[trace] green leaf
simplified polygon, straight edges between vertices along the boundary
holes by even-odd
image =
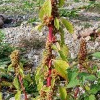
[[[69,65],[66,61],[60,60],[53,60],[54,64],[54,66],[56,70],[59,74],[60,76],[67,80],[67,75],[66,70],[69,66]]]
[[[91,88],[87,85],[86,84],[85,88],[88,92],[90,89]]]
[[[43,73],[42,67],[41,66],[37,68],[35,78],[37,86],[38,91],[40,91],[43,86],[43,81],[44,77],[42,73]],[[46,69],[46,66],[45,67]]]
[[[59,50],[60,57],[63,58],[61,59],[66,61],[67,59],[68,54],[69,52],[68,53],[69,50],[67,46],[67,45],[64,44],[61,48],[61,50]]]
[[[20,88],[19,82],[17,76],[15,76],[13,83],[13,84],[18,91]]]
[[[5,69],[1,68],[0,69],[0,74],[7,74]]]
[[[85,79],[91,81],[95,81],[96,80],[96,76],[92,75],[89,75],[85,77]]]
[[[59,20],[60,19],[56,18],[54,20],[54,26],[55,26],[58,31],[59,29]]]
[[[85,98],[84,96],[84,100],[89,100],[89,97],[87,95]]]
[[[61,40],[61,47],[64,43],[65,44],[64,34],[64,30],[60,27],[59,29]]]
[[[43,27],[43,24],[40,24],[36,26],[35,29],[41,31]]]
[[[67,88],[72,88],[80,84],[78,78],[77,80],[78,72],[77,70],[69,70],[68,68],[67,73],[68,73],[69,85],[68,83]]]
[[[52,87],[56,86],[55,85],[55,80],[56,82],[55,78],[52,78],[51,83]]]
[[[59,91],[61,100],[67,100],[67,95],[66,88],[64,87],[59,87]]]
[[[22,68],[19,68],[19,72],[22,77],[24,78],[24,73]]]
[[[43,89],[45,92],[49,92],[50,91],[50,87],[43,87]]]
[[[97,58],[100,59],[100,52],[96,52],[91,55]]]
[[[100,71],[97,72],[97,77],[100,78]]]
[[[65,0],[59,0],[59,5],[61,8],[64,4]]]
[[[70,33],[74,33],[74,29],[72,23],[67,20],[63,18],[61,18],[61,21],[62,23],[69,32]]]
[[[19,74],[24,78],[23,66],[23,64],[21,62],[18,66],[19,70]]]
[[[80,84],[78,79],[73,79],[75,80],[71,80],[67,86],[67,88],[72,88]]]
[[[39,16],[42,21],[45,16],[46,16],[50,17],[51,15],[52,9],[51,0],[46,0],[43,5],[41,9],[40,10]]]
[[[95,95],[90,95],[89,98],[89,100],[96,100]]]
[[[26,75],[25,75],[24,79],[31,83],[32,81],[31,76],[32,75],[28,74]]]
[[[0,91],[0,100],[2,100],[2,93]]]
[[[17,91],[16,95],[15,96],[15,100],[22,100],[20,99],[21,97],[21,91]]]
[[[12,88],[13,87],[11,82],[3,81],[1,82],[1,86],[4,86]]]
[[[66,61],[66,54],[65,56],[61,50],[58,51],[62,60]]]
[[[10,71],[14,71],[14,68],[11,63],[8,67],[8,73]]]
[[[95,64],[92,69],[92,72],[95,73],[97,72],[98,68],[97,64],[96,66]]]
[[[93,86],[92,84],[90,91],[87,91],[91,94],[97,94],[98,91],[100,91],[100,87],[99,84],[94,84]]]

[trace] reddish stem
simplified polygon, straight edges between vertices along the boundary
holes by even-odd
[[[47,80],[47,87],[51,86],[51,68],[52,62],[50,58],[48,66],[49,68]],[[53,27],[51,26],[49,26],[49,33],[48,38],[50,43],[51,42],[52,44],[53,34]],[[51,51],[51,53],[52,53],[52,52]]]
[[[51,26],[49,26],[49,36],[48,37],[50,42],[52,42],[53,36],[53,27]]]
[[[77,98],[77,96],[79,92],[79,88],[78,86],[75,90],[74,94],[74,98]]]
[[[48,87],[51,86],[51,69],[52,61],[50,59],[49,64],[49,70],[48,74],[49,74],[47,78],[47,85]]]
[[[19,81],[21,85],[21,87],[25,96],[25,100],[28,100],[27,95],[25,91],[25,89],[23,85],[22,76],[20,75],[18,75]]]
[[[47,87],[51,86],[51,68],[49,68],[49,76],[47,78]]]

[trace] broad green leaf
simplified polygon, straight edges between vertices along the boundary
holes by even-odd
[[[5,69],[0,68],[0,74],[7,74]]]
[[[85,79],[91,81],[95,81],[96,80],[96,76],[92,75],[89,75],[85,77]]]
[[[40,79],[37,85],[38,92],[39,91],[40,91],[43,86],[43,81],[44,80]]]
[[[90,95],[89,98],[89,100],[96,100],[95,95]]]
[[[22,77],[24,78],[24,73],[22,68],[19,68],[19,72]]]
[[[14,71],[14,68],[11,63],[8,67],[8,73],[10,71]]]
[[[90,89],[91,88],[87,85],[86,84],[85,88],[88,92]]]
[[[67,100],[67,95],[66,88],[64,87],[59,87],[59,91],[61,100]]]
[[[12,83],[11,82],[3,81],[1,82],[1,86],[11,87],[12,89]]]
[[[91,55],[97,58],[100,59],[100,52],[96,52]]]
[[[69,85],[68,83],[67,88],[72,88],[80,84],[78,78],[77,80],[78,72],[77,70],[69,70],[68,68],[67,73],[68,73]]]
[[[41,31],[43,27],[43,24],[40,24],[36,26],[35,29]]]
[[[21,62],[18,66],[19,70],[19,74],[24,78],[23,66],[23,64]]]
[[[72,23],[67,20],[63,18],[61,18],[61,21],[62,23],[69,32],[70,33],[74,33],[74,29]]]
[[[67,46],[67,45],[64,44],[61,48],[61,50],[59,50],[60,57],[64,60],[66,61],[67,59],[67,55],[68,57],[69,50]]]
[[[98,91],[100,91],[100,88],[99,84],[94,84],[93,86],[92,84],[90,91],[88,91],[88,93],[93,94],[97,94]]]
[[[83,83],[83,85],[86,80],[89,81],[95,81],[96,80],[96,76],[95,75],[91,75],[87,73],[83,72],[81,74],[80,72],[78,76]]]
[[[53,44],[52,47],[53,50],[58,51],[58,50],[57,46]]]
[[[59,5],[61,8],[64,4],[65,0],[59,0]]]
[[[66,54],[65,56],[61,50],[60,50],[58,51],[60,56],[62,60],[66,61]]]
[[[56,70],[60,76],[67,80],[67,75],[66,70],[69,66],[69,65],[66,61],[60,60],[53,60],[54,64],[54,66]]]
[[[17,76],[15,76],[13,83],[13,84],[18,91],[20,88],[19,82]]]
[[[97,77],[100,78],[100,71],[97,72]]]
[[[55,85],[55,80],[56,82],[55,78],[52,78],[51,82],[51,86],[54,87]]]
[[[71,80],[67,86],[67,88],[72,88],[80,84],[78,79],[73,79],[75,80]]]
[[[84,96],[84,100],[89,100],[89,97],[87,95],[85,98]]]
[[[43,81],[44,77],[42,73],[42,71],[43,71],[41,66],[37,68],[35,78],[37,86],[38,91],[40,91],[43,86]],[[46,67],[45,66],[45,68],[46,68]]]
[[[25,75],[24,79],[31,83],[32,81],[31,76],[32,75],[28,74],[26,75]]]
[[[56,46],[57,47],[53,46],[53,49],[57,51],[59,54],[61,58],[61,59],[66,61],[67,60],[68,52],[69,54],[68,50],[69,52],[67,45],[63,44],[61,47],[60,45],[57,41]]]
[[[56,45],[58,50],[62,49],[61,48],[59,43],[57,41]]]
[[[43,89],[45,92],[49,92],[51,88],[52,87],[43,87]]]
[[[61,49],[61,51],[62,51],[64,55],[68,56],[68,52],[69,50],[67,46],[68,45],[63,45]]]
[[[2,100],[2,93],[0,91],[0,100]]]
[[[16,95],[15,96],[15,100],[21,100],[21,91],[17,91]]]
[[[61,47],[64,43],[65,45],[64,33],[64,31],[60,26],[59,30],[61,39],[60,42],[61,40]]]
[[[42,21],[45,16],[46,16],[50,17],[51,15],[52,9],[51,0],[46,0],[43,5],[41,9],[40,10],[39,16]]]
[[[55,26],[58,31],[59,29],[59,20],[60,19],[56,18],[54,20],[54,26]]]
[[[92,72],[95,73],[97,72],[98,68],[97,64],[96,66],[95,64],[92,69]]]
[[[76,79],[78,75],[78,71],[74,69],[75,70],[69,69],[67,69],[68,76],[69,82],[72,80]]]

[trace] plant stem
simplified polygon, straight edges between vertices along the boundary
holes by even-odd
[[[51,26],[49,26],[49,34],[48,39],[49,37],[49,42],[52,42],[53,34],[53,27]]]
[[[27,95],[25,91],[25,89],[23,85],[22,76],[20,75],[18,75],[19,81],[21,85],[21,87],[25,96],[25,100],[28,100]]]
[[[51,57],[50,57],[48,65],[49,68],[47,80],[47,87],[51,86],[51,81],[52,77],[51,79],[51,74],[52,68],[51,70],[52,63],[51,59],[53,58]],[[53,27],[51,26],[47,27],[49,28],[49,32],[48,39],[50,43],[52,43],[53,35]],[[51,51],[50,49],[51,52],[51,56],[52,54],[52,49],[50,47]]]
[[[76,87],[74,94],[74,98],[77,98],[79,91],[79,87]]]

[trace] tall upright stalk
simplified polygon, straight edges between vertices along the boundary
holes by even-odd
[[[19,50],[16,50],[12,52],[10,56],[12,64],[11,62],[11,64],[14,68],[15,74],[18,79],[20,83],[21,88],[25,96],[25,100],[28,100],[27,96],[24,85],[23,84],[23,79],[22,75],[21,75],[19,70],[20,68],[19,69],[20,65],[19,59],[20,60]],[[15,84],[16,84],[16,83],[15,82]]]

